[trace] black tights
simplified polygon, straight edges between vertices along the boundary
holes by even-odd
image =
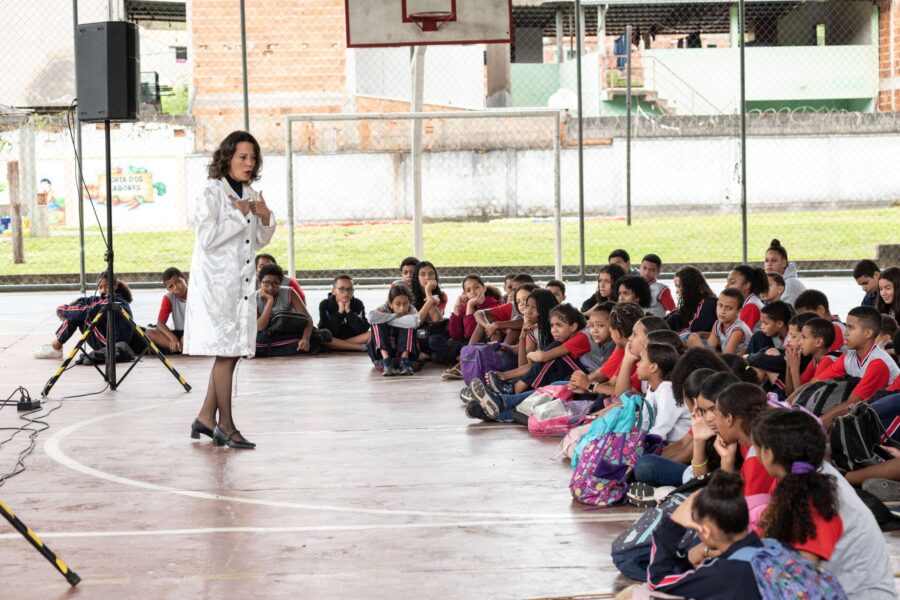
[[[236,429],[232,416],[232,398],[233,376],[239,357],[230,357],[216,356],[211,370],[207,392],[198,419],[208,426],[217,425],[226,435],[231,434]]]

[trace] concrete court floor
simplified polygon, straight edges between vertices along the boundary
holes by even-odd
[[[236,378],[235,418],[247,437],[260,445],[255,451],[235,451],[188,438],[188,429],[205,391],[210,359],[180,356],[173,362],[195,389],[187,395],[156,359],[145,359],[117,391],[64,400],[26,465],[28,471],[0,486],[0,498],[84,579],[75,591],[17,533],[0,521],[0,598],[203,598],[221,595],[254,598],[475,598],[521,598],[610,593],[617,574],[609,559],[609,542],[639,514],[631,506],[592,512],[572,503],[567,488],[569,468],[550,459],[558,440],[535,439],[517,426],[476,424],[463,417],[457,395],[460,385],[440,381],[436,367],[411,378],[381,379],[362,355],[241,361]],[[36,397],[57,363],[31,359],[31,350],[45,341],[55,322],[51,309],[75,294],[0,294],[0,392],[3,398],[22,384]],[[102,379],[90,367],[76,367],[63,375],[46,406],[52,408],[63,397],[102,389]],[[152,320],[160,292],[138,292],[134,307],[141,323]],[[0,473],[8,472],[25,443],[20,436],[0,449]],[[19,426],[14,409],[0,410],[0,427]],[[887,537],[896,568],[900,572],[900,536]],[[371,307],[383,292],[362,289],[360,295]],[[839,286],[849,305],[858,294],[855,287]],[[579,286],[569,295],[580,300],[589,286]],[[310,291],[313,306],[325,292]]]

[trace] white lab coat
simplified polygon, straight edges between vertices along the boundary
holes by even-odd
[[[254,293],[256,289],[255,254],[272,240],[275,229],[275,216],[270,214],[268,225],[261,223],[260,218],[249,212],[245,217],[231,202],[238,197],[225,178],[218,180],[210,179],[197,202],[192,220],[196,228],[196,238],[190,272],[190,292],[186,303],[183,354],[238,357],[255,355],[256,341],[256,310]],[[255,201],[259,195],[246,183],[243,188],[243,198]]]

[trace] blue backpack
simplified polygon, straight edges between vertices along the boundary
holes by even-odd
[[[847,596],[837,579],[822,567],[815,565],[797,552],[773,539],[764,538],[762,547],[744,547],[729,556],[729,560],[741,560],[750,563],[756,580],[760,595],[763,600],[781,600],[789,598],[808,600],[847,600]]]

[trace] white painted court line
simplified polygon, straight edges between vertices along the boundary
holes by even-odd
[[[221,495],[202,491],[181,489],[174,487],[150,483],[120,476],[90,467],[66,455],[61,449],[60,444],[71,434],[79,430],[112,418],[171,406],[188,402],[196,402],[195,398],[177,401],[147,405],[123,411],[105,414],[73,424],[60,430],[47,439],[44,445],[44,451],[51,458],[65,467],[92,477],[118,484],[151,491],[168,493],[200,499],[305,510],[374,515],[425,517],[446,518],[471,518],[532,521],[541,519],[590,522],[598,516],[596,512],[583,514],[557,513],[552,514],[483,512],[433,511],[377,509],[320,504],[278,501]],[[643,513],[616,513],[616,515],[628,515],[632,521]]]
[[[571,520],[558,518],[537,518],[514,520],[489,520],[419,523],[346,525],[323,526],[194,528],[157,530],[76,531],[72,532],[63,531],[55,532],[51,531],[37,532],[41,539],[80,538],[137,537],[178,536],[205,535],[235,533],[256,534],[302,533],[319,532],[349,532],[383,530],[402,530],[481,527],[488,528],[498,528],[565,523]],[[618,522],[633,522],[640,513],[614,513],[616,514],[594,515],[588,519],[581,519],[577,522],[597,522],[601,523]],[[0,534],[0,541],[10,539],[20,539],[21,535],[17,533]]]

